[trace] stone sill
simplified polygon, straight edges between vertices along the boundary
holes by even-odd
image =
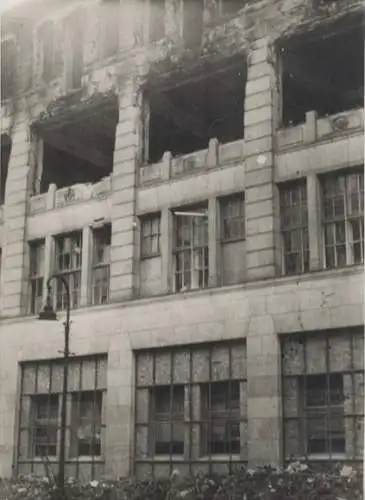
[[[135,307],[162,302],[166,302],[184,300],[198,298],[204,296],[211,296],[219,294],[234,292],[240,290],[254,290],[279,287],[282,285],[288,285],[295,284],[299,287],[303,282],[304,284],[314,280],[329,279],[334,279],[348,276],[359,275],[363,273],[364,269],[363,265],[355,265],[340,269],[334,270],[321,270],[301,275],[272,278],[242,283],[240,284],[194,290],[182,293],[169,293],[147,297],[130,299],[122,302],[116,302],[103,305],[92,306],[88,305],[71,311],[72,318],[84,314],[87,310],[87,314],[97,314],[104,311],[130,307]],[[10,323],[24,321],[33,321],[37,319],[37,316],[22,315],[24,316],[11,317],[1,316],[0,321]],[[59,315],[60,324],[65,314],[61,312]]]
[[[318,118],[316,111],[310,111],[306,113],[306,121],[302,124],[278,130],[276,135],[277,143],[277,149],[280,151],[290,150],[296,148],[301,148],[319,142],[331,141],[335,138],[340,138],[357,132],[360,133],[364,130],[364,108],[353,109],[323,118]]]

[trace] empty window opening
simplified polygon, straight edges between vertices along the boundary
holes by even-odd
[[[247,3],[246,0],[220,0],[218,4],[219,8],[220,11],[222,15],[231,15],[235,14]]]
[[[149,104],[149,124],[149,130],[146,138],[145,159],[149,162],[154,163],[160,161],[165,151],[169,151],[175,156],[189,153],[208,148],[209,138],[217,138],[222,144],[243,138],[244,120],[243,114],[244,110],[245,69],[237,66],[223,72],[201,78],[199,81],[191,82],[164,91],[152,92],[147,97]]]
[[[111,238],[111,224],[107,224],[102,227],[95,229],[93,233],[94,240],[93,241],[93,258],[92,281],[92,304],[95,305],[109,303],[110,281],[110,260]]]
[[[30,264],[29,269],[29,298],[30,302],[29,307],[30,314],[38,314],[42,306],[43,296],[43,290],[45,271],[45,240],[39,240],[37,241],[33,241],[29,243]]]
[[[42,163],[36,170],[35,189],[37,194],[47,192],[50,184],[54,183],[59,188],[67,187],[80,183],[95,183],[111,174],[113,166],[113,161],[116,125],[118,120],[118,111],[116,106],[109,105],[97,110],[75,114],[68,122],[52,126],[46,124],[39,128],[38,133],[43,142],[43,158],[38,158],[38,162]]]
[[[363,106],[364,77],[363,32],[363,27],[355,27],[346,31],[310,41],[294,43],[292,39],[286,46],[281,48],[283,97],[283,114],[282,118],[284,126],[305,122],[305,113],[312,110],[316,111],[319,116],[332,115],[350,109]]]
[[[8,169],[11,151],[12,142],[10,137],[6,134],[1,134],[1,152],[0,175],[0,206],[5,202],[5,196],[6,184],[8,173]]]
[[[82,232],[76,232],[57,237],[55,242],[56,246],[55,263],[55,275],[57,279],[55,291],[56,310],[66,310],[68,297],[62,278],[67,282],[70,294],[70,308],[78,308],[80,304],[81,286],[82,245]]]

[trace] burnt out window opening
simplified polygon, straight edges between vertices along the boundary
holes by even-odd
[[[14,92],[15,79],[16,67],[16,43],[15,38],[11,37],[1,41],[1,101],[11,98]]]
[[[152,214],[141,218],[141,258],[149,258],[159,256],[160,254],[161,218],[161,213],[157,214]]]
[[[309,246],[308,223],[307,191],[306,180],[302,180],[295,182],[286,183],[279,185],[280,203],[280,210],[282,262],[283,273],[287,275],[301,274],[309,271]]]
[[[363,169],[355,171],[324,175],[321,179],[322,195],[322,214],[324,238],[325,256],[325,264],[326,268],[339,268],[348,265],[359,264],[364,262],[364,176]]]
[[[29,243],[30,264],[29,269],[29,286],[30,290],[29,297],[30,299],[29,310],[31,314],[38,314],[42,306],[43,298],[43,289],[45,269],[44,270],[45,260],[45,240],[39,240],[37,241],[33,241]]]
[[[364,81],[364,64],[363,45],[364,33],[362,27],[355,27],[335,34],[301,42],[290,39],[285,46],[279,47],[282,69],[282,119],[283,127],[305,122],[305,113],[312,110],[316,111],[319,117],[331,115],[354,108],[363,107]]]
[[[38,184],[40,193],[47,192],[51,183],[55,183],[58,189],[71,186],[80,183],[95,183],[110,175],[113,168],[113,162],[116,126],[118,119],[118,111],[116,104],[85,112],[75,113],[73,118],[55,125],[45,124],[39,125],[37,132],[43,143],[43,151],[42,158],[37,160],[42,162],[41,168],[36,169],[35,175],[40,177],[40,181],[34,183],[35,188]]]
[[[174,279],[174,285],[175,291],[180,292],[207,287],[209,279],[209,257],[208,234],[208,222],[207,207],[202,206],[189,208],[177,209],[173,211],[174,217]]]
[[[62,275],[67,281],[70,293],[71,308],[78,308],[80,304],[81,284],[82,245],[82,232],[76,232],[57,237],[55,240],[56,251],[55,256],[55,275]],[[67,294],[63,283],[60,278],[56,280],[55,295],[56,310],[62,311],[66,309],[67,305]]]
[[[217,138],[220,143],[231,142],[243,138],[244,122],[244,115],[245,70],[241,66],[205,77],[198,80],[163,91],[149,93],[145,95],[149,105],[149,112],[146,118],[148,133],[146,139],[148,146],[144,148],[149,155],[144,159],[150,163],[159,162],[166,151],[170,151],[173,156],[183,155],[207,148],[210,138]]]
[[[95,229],[93,235],[94,239],[93,256],[92,281],[92,305],[105,304],[109,302],[110,288],[110,259],[111,237],[111,225],[108,224],[100,228]]]
[[[58,359],[38,362],[28,362],[21,365],[21,382],[19,412],[19,427],[16,468],[20,475],[40,472],[40,458],[45,459],[52,456],[52,463],[57,469],[61,419],[63,368],[62,361]],[[67,469],[72,477],[86,476],[91,479],[100,475],[99,467],[103,467],[103,456],[102,451],[104,426],[103,415],[104,395],[106,388],[106,374],[107,358],[103,355],[76,357],[69,361],[68,372],[67,422],[66,459]]]
[[[0,175],[0,205],[4,204],[5,200],[6,185],[8,174],[8,170],[11,152],[11,138],[6,134],[1,134],[1,152]]]
[[[363,333],[355,328],[347,331],[331,331],[300,336],[286,336],[281,339],[283,388],[284,446],[285,460],[327,460],[331,461],[341,459],[362,460],[364,428],[364,375],[363,371],[364,355],[364,342]]]
[[[162,459],[174,469],[174,460],[182,461],[192,469],[204,458],[206,470],[212,473],[215,469],[215,459],[218,454],[221,458],[223,470],[228,472],[233,464],[244,463],[246,455],[245,427],[247,422],[246,407],[246,345],[241,342],[220,342],[213,345],[207,344],[200,344],[177,348],[171,350],[159,349],[136,352],[136,398],[135,421],[135,471],[138,475],[140,464],[142,474],[148,469],[152,474]],[[154,460],[157,455],[160,461]]]

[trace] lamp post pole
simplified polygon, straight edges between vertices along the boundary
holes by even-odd
[[[65,498],[65,467],[66,445],[66,411],[68,387],[68,365],[70,354],[69,346],[70,324],[70,290],[66,279],[61,275],[56,278],[61,280],[66,291],[67,302],[66,307],[66,320],[64,324],[64,339],[63,362],[63,374],[62,397],[61,415],[60,438],[59,459],[57,481],[57,485],[62,498]],[[57,320],[56,315],[53,309],[51,291],[51,282],[56,276],[50,276],[47,281],[47,301],[43,310],[39,315],[39,319],[50,320]]]

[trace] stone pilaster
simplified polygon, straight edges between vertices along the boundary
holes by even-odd
[[[245,150],[246,154],[245,175],[246,238],[247,279],[252,280],[272,277],[276,275],[278,263],[276,234],[278,227],[277,196],[273,173],[274,166],[273,138],[278,118],[279,104],[277,86],[277,80],[273,60],[274,55],[266,38],[262,38],[255,41],[254,49],[249,58],[245,105]]]
[[[251,318],[247,341],[247,407],[248,429],[248,457],[249,467],[268,465],[276,466],[282,462],[281,409],[281,382],[280,351],[279,339],[275,333],[273,321],[271,315],[255,316]]]
[[[17,316],[26,313],[25,294],[25,288],[27,284],[27,279],[25,265],[26,253],[26,235],[25,231],[27,211],[27,203],[29,187],[29,168],[28,164],[30,143],[30,136],[27,122],[19,118],[12,135],[12,146],[6,188],[4,210],[4,235],[2,272],[3,272],[2,308],[1,315],[6,316]]]
[[[135,218],[136,208],[137,151],[138,143],[138,128],[139,105],[135,93],[135,85],[131,81],[122,89],[119,101],[119,121],[116,131],[113,174],[113,190],[112,201],[113,205],[112,218],[111,265],[111,302],[132,299],[136,286],[135,266],[136,256],[136,222]]]

